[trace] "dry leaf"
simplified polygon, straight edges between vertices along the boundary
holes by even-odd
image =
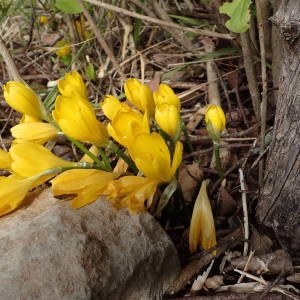
[[[230,195],[225,187],[221,186],[220,189],[219,200],[218,215],[222,216],[226,216],[230,215],[235,211],[237,204],[237,203],[234,198]]]
[[[272,248],[271,248],[273,244],[272,240],[267,236],[260,233],[254,228],[250,239],[250,245],[252,250],[254,250],[256,255],[264,254],[269,253],[272,251]]]
[[[196,187],[198,186],[203,177],[203,171],[198,167],[200,166],[196,163],[192,163],[192,164],[182,166],[179,171],[179,175],[178,180],[180,184],[182,191],[184,200],[188,202],[192,202]]]
[[[260,255],[254,256],[249,263],[247,268],[249,272],[254,272],[257,274],[265,273],[270,274],[278,274],[282,273],[287,274],[291,274],[293,271],[293,267],[291,258],[289,254],[283,249],[279,249],[271,253]],[[231,265],[235,268],[244,269],[248,259],[248,257],[241,257],[231,261]]]
[[[205,287],[209,289],[216,290],[220,288],[223,284],[223,276],[219,275],[215,275],[215,276],[207,278],[205,282]]]

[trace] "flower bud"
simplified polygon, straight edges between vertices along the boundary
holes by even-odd
[[[46,111],[38,95],[25,84],[20,82],[10,81],[5,84],[4,89],[4,97],[9,106],[15,110],[23,114],[29,115],[36,118],[41,119],[47,119]]]
[[[216,105],[210,104],[207,108],[205,115],[205,120],[207,129],[210,136],[213,140],[218,140],[226,125],[226,118],[224,112],[221,107]]]

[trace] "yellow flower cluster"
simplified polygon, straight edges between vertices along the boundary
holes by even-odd
[[[158,185],[169,183],[175,180],[177,170],[181,162],[183,149],[182,144],[178,140],[180,129],[180,101],[171,88],[161,83],[158,90],[153,92],[145,85],[134,79],[127,80],[124,86],[125,94],[129,103],[121,102],[113,96],[108,95],[101,104],[104,113],[108,120],[106,125],[97,119],[93,105],[89,102],[86,85],[78,72],[72,71],[59,80],[57,85],[59,94],[56,98],[54,108],[51,112],[47,112],[39,96],[24,83],[10,81],[4,87],[4,98],[11,107],[22,114],[21,122],[11,129],[12,136],[15,138],[9,151],[0,150],[0,168],[8,171],[12,174],[8,177],[0,176],[0,215],[6,214],[16,209],[23,201],[28,191],[51,179],[52,188],[54,196],[69,195],[72,199],[71,206],[76,209],[94,201],[101,195],[106,195],[116,208],[126,207],[132,212],[140,212],[151,207]],[[85,153],[79,162],[72,162],[61,159],[51,152],[44,144],[50,140],[55,139],[59,134],[63,134]],[[124,176],[122,168],[116,167],[113,172],[107,155],[112,151],[125,161],[127,166],[123,171],[129,170],[134,174]],[[157,132],[157,127],[165,133],[165,138]],[[117,144],[125,148],[122,153]],[[90,144],[90,149],[86,148],[86,144]]]
[[[100,196],[105,196],[117,208],[125,208],[134,213],[141,212],[150,208],[161,210],[177,187],[176,175],[182,160],[183,146],[179,140],[181,132],[180,101],[171,88],[165,84],[160,84],[157,90],[151,91],[148,86],[133,78],[125,81],[124,88],[127,101],[122,102],[112,95],[107,95],[100,105],[107,120],[102,123],[97,119],[94,108],[89,101],[86,85],[78,72],[72,71],[59,80],[57,85],[59,93],[55,99],[54,108],[51,112],[46,110],[39,96],[24,83],[10,81],[4,87],[4,97],[9,106],[23,115],[19,123],[10,129],[14,140],[8,152],[0,149],[0,168],[9,172],[10,176],[0,176],[0,216],[11,212],[19,207],[30,190],[50,180],[54,196],[70,197],[72,208],[79,208],[94,201]],[[192,252],[196,251],[199,244],[206,249],[215,244],[214,222],[206,190],[207,182],[203,182],[200,192],[197,198],[191,223],[190,238],[190,248]],[[47,142],[62,134],[84,153],[78,161],[69,161],[61,159],[48,149]],[[207,129],[215,145],[219,140],[226,124],[225,115],[221,107],[209,105],[205,117]],[[167,185],[163,193],[163,201],[157,200],[156,191],[160,185]]]

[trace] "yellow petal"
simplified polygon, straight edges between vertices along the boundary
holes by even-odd
[[[55,103],[55,108],[52,112],[53,117],[56,122],[60,127],[63,132],[68,136],[75,139],[93,144],[97,146],[106,146],[108,142],[108,136],[106,128],[101,122],[97,120],[94,109],[90,103],[85,99],[81,97],[77,94],[73,94],[73,98],[58,96]]]
[[[180,128],[180,115],[178,110],[176,106],[175,105],[171,105],[164,103],[160,104],[156,104],[155,114],[155,119],[160,128],[167,134],[172,138],[174,138],[177,136],[179,128]]]
[[[72,169],[64,172],[57,176],[51,181],[52,185],[52,189],[54,196],[67,195],[71,195],[75,196],[71,203],[72,208],[79,208],[88,204],[96,200],[102,193],[107,184],[115,178],[117,174],[94,169]]]
[[[169,150],[167,145],[163,138],[159,134],[154,132],[150,134],[141,134],[137,135],[132,144],[130,145],[129,150],[130,155],[138,168],[146,177],[153,178],[161,182],[168,182],[172,181],[176,171],[178,165],[178,161],[181,161],[180,152],[180,145],[178,149],[177,148],[176,160],[173,167],[171,165],[171,160]]]
[[[209,132],[214,140],[213,136],[219,137],[225,128],[226,124],[226,118],[224,112],[220,106],[209,104],[206,110],[205,116],[205,120],[208,132]]]
[[[20,82],[10,81],[5,84],[3,89],[4,97],[6,101],[9,105],[11,107],[15,110],[23,114],[29,115],[36,118],[41,119],[47,119],[47,114],[45,109],[38,95],[25,84]]]
[[[26,195],[30,189],[34,187],[34,184],[37,179],[36,177],[32,177],[21,179],[17,176],[12,175],[8,177],[0,177],[0,216],[4,215],[11,212],[20,206]]]
[[[160,84],[159,87],[158,91],[155,91],[153,94],[155,105],[162,104],[164,103],[170,105],[174,105],[177,109],[179,112],[180,110],[181,103],[180,105],[180,100],[169,86],[165,84]]]
[[[124,176],[117,180],[111,181],[105,191],[105,196],[107,194],[108,200],[112,202],[115,208],[119,209],[127,207],[131,213],[138,213],[144,211],[151,206],[153,199],[159,183],[157,180],[143,177],[131,176]]]
[[[30,177],[40,173],[46,170],[58,167],[72,167],[76,163],[63,160],[55,155],[49,150],[41,145],[35,143],[27,142],[23,142],[25,143],[13,144],[9,151],[12,161],[11,165],[11,169],[16,173],[24,177]]]
[[[144,133],[148,133],[150,132],[147,114],[143,115],[136,111],[119,111],[112,121],[107,127],[109,135],[119,143],[128,148],[132,144],[133,140],[137,134]]]
[[[10,169],[11,160],[10,155],[9,153],[1,149],[0,150],[0,169]]]
[[[87,90],[83,80],[80,74],[76,71],[73,71],[69,73],[66,73],[64,77],[58,81],[58,87],[59,91],[63,96],[68,97],[72,97],[73,93],[75,93],[79,94],[82,98],[87,98]]]
[[[149,87],[143,84],[135,78],[131,78],[126,81],[124,85],[125,94],[128,100],[143,112],[147,112],[149,116],[153,117],[154,115],[154,102],[152,93]]]
[[[206,189],[208,184],[209,180],[203,180],[199,193],[195,202],[192,216],[189,234],[189,247],[191,254],[197,251],[199,246],[206,250],[216,245],[216,238],[214,220],[209,199],[208,198]]]
[[[25,122],[27,123],[22,123],[15,126],[11,128],[11,132],[13,137],[17,139],[22,139],[27,141],[31,141],[36,143],[43,144],[47,141],[52,139],[57,135],[58,131],[54,126],[49,123],[37,122]]]

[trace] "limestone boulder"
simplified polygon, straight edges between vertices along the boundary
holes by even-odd
[[[25,299],[85,300],[89,299],[112,300],[116,299],[129,300],[150,300],[161,299],[164,292],[172,283],[179,270],[179,261],[176,250],[169,238],[157,222],[150,214],[146,213],[132,215],[125,210],[117,211],[112,208],[109,203],[101,199],[87,206],[77,210],[71,210],[69,202],[55,199],[52,195],[50,190],[46,189],[32,194],[26,200],[25,206],[15,212],[0,219],[0,292],[1,298],[6,300]]]

